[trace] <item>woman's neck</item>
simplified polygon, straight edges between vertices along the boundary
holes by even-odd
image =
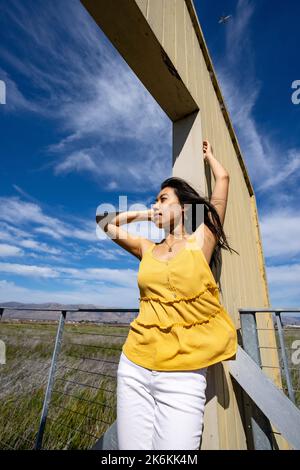
[[[184,227],[178,227],[173,230],[167,231],[165,231],[165,240],[169,240],[171,241],[175,240],[184,239],[188,236],[188,233],[182,228]]]

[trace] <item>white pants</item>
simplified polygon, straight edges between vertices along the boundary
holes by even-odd
[[[118,450],[138,450],[142,449],[149,450],[155,449],[168,450],[176,449],[181,450],[199,450],[203,426],[203,421],[206,398],[205,392],[206,388],[206,376],[207,368],[197,369],[189,371],[155,371],[140,366],[129,360],[122,351],[120,358],[117,374],[117,422]]]

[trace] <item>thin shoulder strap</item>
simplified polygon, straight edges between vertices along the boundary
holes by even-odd
[[[147,248],[144,252],[143,256],[147,253],[152,251],[154,247],[155,245],[156,247],[156,243],[152,242],[152,245]]]

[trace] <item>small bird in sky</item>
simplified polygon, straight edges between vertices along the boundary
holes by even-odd
[[[218,23],[225,23],[233,16],[230,14],[228,15],[222,15],[219,20]]]

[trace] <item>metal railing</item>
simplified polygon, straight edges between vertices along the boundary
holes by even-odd
[[[295,350],[297,346],[300,354],[300,326],[285,326],[281,314],[293,313],[299,316],[300,310],[296,308],[284,309],[270,309],[266,308],[254,309],[239,309],[241,324],[242,342],[242,346],[244,350],[262,370],[266,371],[270,368],[278,371],[283,391],[296,406],[300,409],[300,360],[293,364],[293,354],[288,355],[287,351]],[[274,433],[271,424],[266,418],[263,412],[250,399],[250,407],[251,411],[250,422],[250,426],[252,431],[253,447],[256,449],[271,449],[276,448]],[[272,326],[260,328],[257,315],[271,314]],[[274,350],[275,356],[273,357],[274,363],[278,359],[279,365],[264,362],[265,353],[266,349],[268,360],[270,357],[270,351]],[[273,342],[270,336],[268,344],[264,343],[263,338],[268,330],[276,334]]]
[[[0,430],[0,445],[4,448],[26,449],[59,448],[91,448],[101,437],[114,420],[116,407],[115,400],[116,371],[122,346],[128,333],[129,323],[113,323],[81,321],[72,322],[72,315],[93,312],[126,312],[135,313],[140,309],[111,309],[107,308],[91,309],[84,308],[63,310],[31,308],[0,307],[1,331],[0,339],[4,339],[7,344],[7,366],[0,366],[2,377],[0,389],[0,410],[3,414],[4,429]],[[55,311],[59,317],[57,321],[36,321],[4,319],[4,311]],[[38,340],[37,338],[44,330],[48,331]],[[23,427],[24,412],[27,416]],[[13,354],[17,354],[16,361]],[[7,416],[10,409],[11,415]]]
[[[293,364],[292,355],[288,355],[287,351],[292,351],[298,348],[300,352],[300,322],[299,327],[295,326],[285,326],[282,320],[282,314],[293,313],[300,317],[300,309],[296,308],[284,309],[270,309],[266,308],[254,309],[244,309],[239,309],[241,321],[241,325],[243,337],[243,347],[248,354],[263,368],[272,367],[280,370],[282,380],[284,385],[283,390],[287,393],[289,397],[296,405],[300,407],[300,359],[298,364]],[[280,366],[264,364],[261,353],[262,349],[275,350],[279,352]],[[260,345],[259,338],[259,331],[273,330],[277,333],[275,346],[268,346]],[[273,324],[272,328],[261,328],[257,325],[256,314],[262,315],[266,313],[273,313]],[[298,342],[298,346],[295,342],[295,347],[291,347],[290,341]],[[287,331],[293,331],[294,334],[288,335]],[[296,401],[295,392],[299,394]],[[293,375],[292,371],[299,372]]]

